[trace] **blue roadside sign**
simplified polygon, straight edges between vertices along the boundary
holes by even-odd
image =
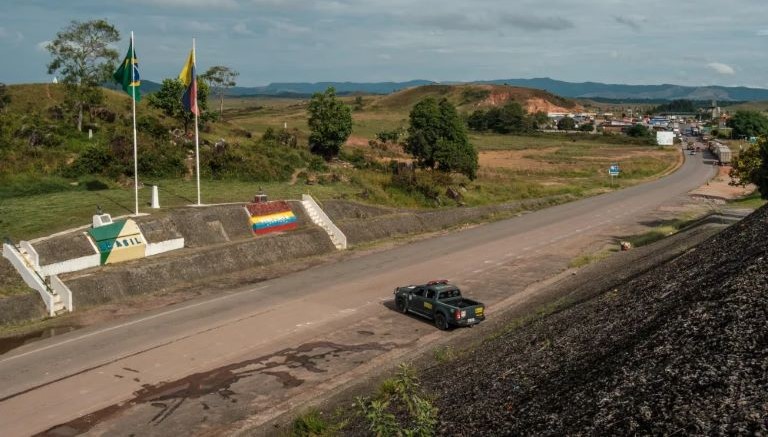
[[[614,163],[609,166],[609,175],[614,176],[618,176],[620,172],[620,168],[618,164],[616,163]]]

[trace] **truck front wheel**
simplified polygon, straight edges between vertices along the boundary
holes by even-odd
[[[446,317],[441,313],[437,313],[435,316],[435,324],[438,329],[442,330],[446,330],[449,328]]]
[[[404,298],[400,297],[398,297],[395,302],[396,308],[398,311],[403,313],[403,314],[407,313],[407,308],[406,303]]]

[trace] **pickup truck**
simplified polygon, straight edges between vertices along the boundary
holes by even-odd
[[[435,326],[444,331],[452,326],[471,326],[485,319],[484,312],[484,304],[462,297],[460,290],[455,286],[450,284],[446,280],[432,281],[422,285],[412,285],[394,288],[395,302],[396,309],[404,314],[410,312],[434,320]]]

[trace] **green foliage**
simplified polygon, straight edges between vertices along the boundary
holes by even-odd
[[[375,398],[371,399],[358,397],[355,403],[358,415],[364,419],[370,431],[377,436],[390,436],[407,437],[414,436],[425,437],[434,435],[437,422],[437,409],[428,398],[421,393],[420,384],[412,367],[401,364],[397,375],[383,382]]]
[[[0,112],[4,112],[6,108],[11,101],[11,97],[8,93],[7,91],[7,87],[4,83],[0,82]]]
[[[533,129],[542,129],[546,128],[549,124],[549,118],[547,113],[543,111],[538,111],[530,115],[531,122]]]
[[[576,123],[574,119],[570,117],[566,116],[557,121],[557,126],[559,130],[574,130],[576,126]]]
[[[756,183],[763,199],[768,199],[768,139],[763,138],[759,145],[760,151],[761,163],[756,175]]]
[[[309,117],[308,122],[311,133],[309,139],[309,145],[311,152],[321,156],[327,160],[337,156],[340,152],[342,146],[352,132],[352,118],[350,108],[337,98],[334,87],[330,87],[323,93],[316,93],[312,96],[307,109]]]
[[[594,129],[594,124],[592,123],[584,123],[579,126],[579,130],[583,132],[592,132]]]
[[[546,116],[544,121],[539,113],[533,117],[529,117],[524,108],[518,102],[510,102],[500,108],[493,108],[486,110],[481,109],[473,112],[468,118],[467,124],[470,129],[481,132],[489,130],[501,134],[519,134],[531,131],[535,123],[546,123]]]
[[[343,420],[336,423],[323,417],[323,413],[316,409],[312,408],[294,420],[292,426],[290,437],[320,437],[337,435],[346,425],[347,421]]]
[[[729,173],[731,180],[730,185],[745,186],[751,183],[755,183],[758,179],[758,174],[762,161],[760,153],[760,144],[749,144],[738,153],[739,154],[734,156],[731,163],[732,167]]]
[[[118,30],[105,20],[92,20],[86,22],[72,21],[68,27],[57,33],[56,38],[46,46],[53,59],[48,65],[48,74],[61,73],[60,81],[65,84],[67,96],[66,103],[69,109],[78,114],[77,121],[78,130],[82,130],[82,114],[85,106],[101,103],[103,96],[100,86],[109,80],[118,59],[118,52],[111,46],[121,39]]]
[[[170,117],[179,122],[185,133],[189,131],[193,124],[195,117],[193,113],[185,109],[181,101],[186,88],[182,82],[177,78],[172,78],[163,80],[160,90],[149,95],[147,99],[149,105],[162,111],[166,116]],[[198,117],[198,121],[201,128],[210,122],[216,119],[216,115],[208,111],[208,100],[209,88],[206,82],[198,76],[197,102],[200,113]]]
[[[732,117],[727,122],[728,127],[732,128],[734,136],[737,138],[744,136],[748,137],[761,136],[768,136],[768,117],[757,111],[745,110],[740,110]]]
[[[294,169],[303,167],[311,159],[306,152],[293,149],[277,148],[267,142],[262,141],[243,145],[237,144],[217,143],[214,147],[201,150],[201,173],[219,179],[236,179],[250,181],[284,181],[290,179]]]
[[[636,124],[626,130],[626,134],[630,137],[639,138],[651,138],[651,130],[640,124]]]
[[[695,113],[697,109],[693,101],[684,99],[674,100],[668,103],[660,105],[653,109],[651,112],[656,114],[661,113]]]
[[[89,147],[78,156],[67,169],[65,173],[67,176],[74,177],[91,174],[104,174],[111,173],[109,170],[114,163],[114,158],[110,149],[102,145],[97,144]]]
[[[487,89],[473,87],[469,87],[464,89],[462,93],[462,99],[464,103],[471,103],[484,100],[490,96],[491,91]]]
[[[364,104],[363,97],[361,96],[356,96],[354,102],[354,108],[353,106],[354,111],[362,111],[364,108]]]
[[[731,185],[737,185],[744,186],[751,183],[756,185],[763,199],[768,199],[768,138],[762,137],[758,143],[749,145],[734,157],[731,164],[732,168],[729,174],[731,178]]]
[[[218,96],[220,101],[220,116],[223,116],[223,111],[224,97],[226,90],[235,86],[236,86],[236,78],[240,75],[237,71],[225,66],[212,66],[200,77],[209,83],[214,95]]]
[[[433,352],[435,360],[439,363],[442,363],[453,360],[455,357],[455,352],[451,346],[443,346],[445,347],[436,348]]]
[[[389,130],[383,130],[376,133],[376,139],[384,143],[390,143],[395,144],[399,143],[400,138],[404,135],[404,131],[400,126],[400,128]]]
[[[436,169],[446,172],[459,172],[474,180],[477,174],[478,162],[477,152],[469,142],[464,125],[455,108],[448,100],[442,99],[439,103],[433,97],[428,97],[414,106],[410,114],[410,125],[408,129],[408,136],[404,149],[414,157],[421,168]]]

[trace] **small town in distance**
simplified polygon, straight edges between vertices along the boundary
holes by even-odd
[[[750,0],[711,21],[709,0],[694,10],[678,4],[664,5],[676,25],[641,9],[630,15],[624,5],[556,0],[521,11],[501,2],[342,3],[292,4],[252,1],[156,0],[127,7],[83,0],[69,6],[12,0],[0,26],[0,79],[0,432],[4,436],[153,435],[356,436],[657,435],[768,435],[768,344],[764,330],[768,319],[768,80],[755,56],[765,43],[764,5]],[[687,49],[688,56],[666,43],[672,34]]]

